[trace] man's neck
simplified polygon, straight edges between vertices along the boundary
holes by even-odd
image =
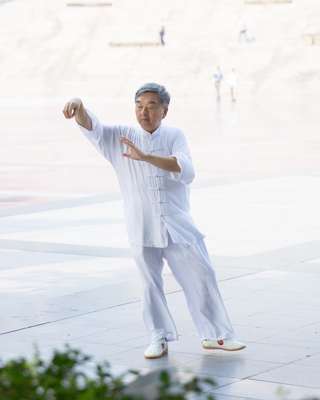
[[[157,131],[161,125],[161,123],[157,128],[152,131],[145,130],[145,132],[146,132],[151,135]]]

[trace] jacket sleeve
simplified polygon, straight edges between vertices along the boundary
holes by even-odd
[[[92,130],[88,130],[85,128],[79,125],[80,130],[84,133],[85,136],[104,157],[113,164],[116,155],[121,149],[120,141],[121,131],[121,127],[119,126],[107,125],[101,124],[97,117],[94,114],[87,110],[92,122]]]
[[[179,166],[181,170],[180,172],[171,172],[170,174],[171,178],[175,180],[185,184],[189,184],[194,180],[195,174],[193,165],[190,153],[188,146],[187,141],[184,135],[181,131],[178,131],[174,140],[172,147],[172,151],[171,156],[175,157]]]

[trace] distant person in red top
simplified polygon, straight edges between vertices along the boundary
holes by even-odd
[[[160,42],[163,47],[165,44],[164,37],[165,33],[165,29],[164,26],[162,26],[160,32],[159,31],[160,38]]]

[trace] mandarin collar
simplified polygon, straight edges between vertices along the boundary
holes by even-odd
[[[152,140],[159,136],[161,131],[161,125],[152,133],[151,133],[147,131],[145,131],[142,127],[141,130],[143,132],[144,136],[148,138],[150,140]]]

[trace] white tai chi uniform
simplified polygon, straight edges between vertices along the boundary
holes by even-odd
[[[141,128],[115,125],[102,125],[92,113],[88,112],[92,121],[92,131],[79,127],[97,149],[112,165],[117,175],[124,202],[128,234],[134,257],[142,275],[144,287],[143,304],[143,317],[147,328],[152,335],[165,337],[168,341],[178,339],[177,330],[168,309],[164,293],[161,273],[165,259],[173,274],[183,289],[190,312],[201,339],[222,339],[233,338],[234,333],[220,294],[214,272],[203,239],[203,235],[195,226],[189,212],[189,185],[194,178],[194,171],[186,139],[181,130],[161,125],[152,135]],[[181,169],[179,173],[166,171],[143,161],[133,160],[123,156],[124,146],[120,142],[120,137],[126,137],[136,145],[142,152],[166,157],[175,156]]]

